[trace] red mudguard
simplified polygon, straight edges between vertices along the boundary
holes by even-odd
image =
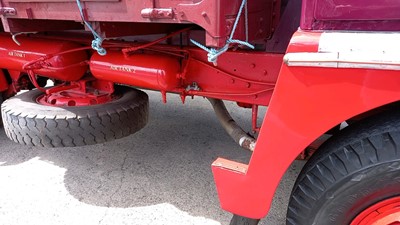
[[[222,208],[233,213],[252,218],[262,218],[267,214],[276,189],[284,173],[294,160],[305,148],[322,134],[336,125],[354,116],[400,99],[400,72],[393,70],[350,68],[331,68],[316,66],[310,67],[289,66],[283,63],[278,81],[262,126],[255,150],[248,165],[241,164],[220,158],[213,163],[212,168]],[[299,31],[293,37],[288,49],[288,53],[318,53],[321,33]]]

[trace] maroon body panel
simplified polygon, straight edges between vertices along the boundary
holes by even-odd
[[[399,11],[400,9],[400,2],[397,0],[382,0],[378,1],[374,0],[333,0],[329,1],[323,0],[317,0],[316,2],[315,19],[318,20],[400,20],[400,15]]]
[[[181,0],[173,1],[165,0],[145,1],[115,0],[94,0],[90,1],[82,1],[83,9],[85,13],[85,20],[92,22],[94,28],[109,38],[108,32],[114,36],[126,36],[134,34],[135,30],[142,30],[142,23],[163,23],[166,27],[169,24],[196,24],[206,30],[206,44],[209,46],[215,46],[220,47],[224,45],[231,31],[242,0],[207,0],[199,1]],[[54,0],[4,0],[4,6],[15,9],[16,14],[4,14],[2,17],[3,24],[6,31],[15,32],[27,31],[30,27],[33,19],[42,23],[30,31],[45,31],[58,28],[53,26],[51,21],[57,21],[59,25],[65,23],[59,21],[63,20],[69,22],[75,21],[80,22],[82,21],[77,5],[75,1],[67,0],[61,2]],[[257,0],[259,1],[248,1],[248,15],[249,41],[262,40],[271,35],[279,20],[279,12],[280,0]],[[234,37],[242,40],[246,39],[245,28],[245,20],[243,16],[239,23]],[[127,22],[139,23],[136,28],[134,24],[129,25],[132,29],[118,29],[118,26],[126,27]],[[72,24],[64,24],[70,26],[70,29],[76,29],[76,25]],[[117,24],[108,24],[111,22],[117,22]]]
[[[400,2],[396,0],[383,0],[379,1],[371,0],[333,0],[329,1],[323,0],[303,0],[303,4],[301,26],[302,30],[361,30],[392,31],[396,31],[400,29]]]

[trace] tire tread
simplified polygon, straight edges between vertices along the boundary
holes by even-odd
[[[39,109],[42,106],[37,104],[37,114],[25,113],[23,107],[17,107],[19,96],[16,96],[5,101],[2,105],[2,114],[4,127],[6,135],[13,141],[18,143],[32,146],[49,147],[71,147],[96,144],[121,138],[136,132],[145,126],[148,120],[148,96],[144,92],[131,89],[127,91],[134,91],[137,93],[135,99],[129,99],[132,101],[125,101],[121,103],[109,104],[105,104],[104,107],[97,107],[95,111],[91,112],[85,109],[75,116],[64,116],[60,117],[44,110]]]
[[[288,208],[286,225],[305,225],[311,224],[308,218],[312,217],[312,206],[316,205],[322,195],[326,195],[333,186],[346,177],[352,176],[356,179],[357,173],[369,167],[399,159],[398,148],[400,141],[400,133],[399,129],[400,125],[400,112],[389,112],[374,117],[346,129],[336,136],[327,141],[307,163],[300,174],[294,186]]]

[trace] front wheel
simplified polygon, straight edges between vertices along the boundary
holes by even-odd
[[[288,209],[287,220],[287,225],[374,225],[378,224],[387,225],[400,224],[400,114],[398,110],[377,116],[361,123],[352,125],[327,143],[313,156],[303,169],[293,189]]]

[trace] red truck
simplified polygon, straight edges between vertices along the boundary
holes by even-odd
[[[221,124],[237,143],[253,153],[250,162],[245,164],[219,158],[211,165],[222,209],[234,214],[230,225],[254,225],[268,213],[276,188],[286,170],[298,156],[309,159],[296,181],[291,196],[287,214],[287,225],[400,225],[400,32],[400,2],[396,0],[180,0],[148,0],[144,1],[122,0],[0,0],[0,12],[2,23],[0,38],[0,90],[2,99],[1,114],[6,135],[15,142],[33,146],[56,147],[89,145],[117,139],[134,133],[146,125],[148,118],[148,96],[138,88],[160,91],[163,101],[167,103],[167,93],[179,94],[184,104],[186,97],[202,96],[209,99]],[[222,100],[235,101],[238,106],[252,109],[253,134],[247,133],[236,124],[226,109]],[[259,106],[269,106],[261,126],[256,120]],[[21,89],[30,91],[16,95]],[[54,86],[45,86],[50,79]]]

